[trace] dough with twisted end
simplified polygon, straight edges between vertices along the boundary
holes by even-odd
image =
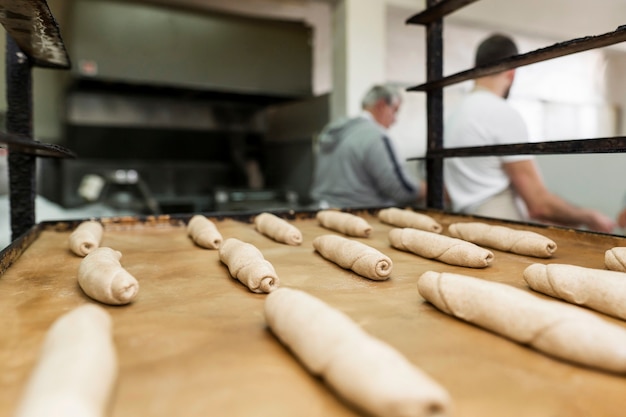
[[[626,272],[626,247],[615,247],[610,249],[605,252],[605,266],[610,270],[622,272]]]
[[[260,214],[255,217],[254,222],[255,228],[261,233],[269,237],[278,242],[294,246],[302,245],[303,237],[301,231],[296,227],[285,220],[273,214],[265,212]]]
[[[187,225],[187,233],[198,246],[209,249],[218,249],[224,239],[216,226],[210,219],[202,215],[194,215],[189,221]]]
[[[475,244],[518,254],[544,258],[551,257],[557,248],[556,243],[550,239],[540,234],[529,231],[518,230],[506,227],[477,222],[469,222],[465,223],[453,223],[448,228],[448,232],[451,236],[475,243]]]
[[[544,294],[559,298],[571,303],[586,306],[590,308],[619,318],[626,319],[626,273],[564,264],[534,264],[527,267],[523,273],[523,277],[531,288]]]
[[[46,335],[38,361],[29,378],[15,413],[14,417],[66,416],[82,417],[101,417],[105,415],[117,375],[117,358],[112,338],[111,321],[109,314],[102,308],[92,304],[88,304],[76,308],[57,319],[51,326]]]
[[[383,222],[401,228],[411,228],[429,231],[435,233],[441,233],[444,227],[431,217],[427,215],[410,210],[395,208],[386,208],[388,209],[383,209],[378,212],[378,218]]]
[[[489,266],[495,257],[492,252],[467,241],[447,236],[425,231],[408,228],[401,229],[397,228],[389,231],[389,239],[392,246],[397,249],[408,251],[428,259],[434,259],[448,264],[476,268],[483,268]]]
[[[418,292],[428,301],[442,311],[525,345],[529,345],[538,350],[553,356],[583,365],[609,371],[621,373],[626,372],[626,329],[603,320],[592,312],[557,301],[542,299],[526,291],[504,284],[458,274],[427,271],[418,278]]]
[[[449,415],[451,403],[448,393],[436,382],[409,361],[394,348],[367,333],[343,313],[329,306],[319,299],[299,290],[281,288],[267,296],[264,307],[265,317],[269,327],[279,340],[287,346],[309,372],[322,378],[339,395],[369,415],[384,417],[441,417]]]
[[[219,257],[221,262],[226,264],[232,277],[235,278],[248,287],[252,292],[259,293],[268,293],[278,288],[280,281],[272,264],[264,258],[260,250],[253,245],[234,238],[227,238],[219,249]]]
[[[122,253],[107,247],[100,247],[85,257],[80,263],[78,271],[78,282],[82,290],[90,297],[105,304],[116,305],[120,305],[127,304],[133,301],[137,294],[140,286],[134,276],[133,276],[121,266],[120,261]]]
[[[356,215],[350,213],[337,211],[338,210],[322,210],[317,213],[316,217],[320,225],[328,229],[333,230],[346,235],[356,237],[367,237],[370,235],[372,228],[370,224],[364,219]]]
[[[103,227],[101,223],[97,221],[91,220],[80,223],[73,232],[69,235],[69,246],[71,251],[78,256],[84,257],[99,247],[101,243],[103,235]]]
[[[390,258],[374,248],[360,242],[335,235],[323,235],[316,237],[313,241],[313,245],[316,251],[320,253],[323,257],[335,263],[345,269],[349,269],[364,277],[374,280],[387,280],[392,272],[393,264]]]

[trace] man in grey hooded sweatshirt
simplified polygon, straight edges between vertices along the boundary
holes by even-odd
[[[425,195],[425,187],[410,176],[397,156],[392,143],[385,131],[395,122],[401,102],[400,92],[393,87],[377,85],[369,90],[362,101],[362,113],[356,117],[335,122],[326,126],[318,138],[315,170],[311,190],[311,198],[319,204],[320,208],[337,207],[369,207],[414,205]]]

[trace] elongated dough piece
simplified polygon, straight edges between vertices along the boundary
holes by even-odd
[[[448,264],[476,268],[483,268],[489,266],[495,257],[492,252],[469,242],[447,236],[420,230],[408,228],[397,228],[389,231],[389,239],[392,246],[397,249],[408,251],[428,259],[434,259]]]
[[[393,268],[393,264],[391,259],[376,249],[360,242],[335,235],[329,235],[317,236],[313,241],[313,245],[316,251],[320,253],[323,257],[335,263],[345,269],[349,269],[364,277],[374,280],[385,280],[389,278]]]
[[[443,227],[439,223],[430,216],[410,210],[395,208],[386,208],[388,209],[383,209],[378,212],[378,218],[385,223],[401,228],[411,228],[429,231],[435,233],[442,233]]]
[[[260,250],[253,245],[234,238],[227,238],[219,249],[219,257],[221,262],[226,264],[232,277],[235,278],[248,287],[252,292],[259,293],[268,293],[278,288],[280,283],[279,279],[272,264],[264,258]]]
[[[393,347],[370,335],[343,313],[331,307],[319,299],[300,290],[281,288],[267,296],[264,307],[266,321],[277,338],[289,348],[309,372],[316,376],[321,376],[330,387],[350,403],[374,416],[387,417],[441,417],[449,415],[451,403],[448,393],[436,382],[409,361]]]
[[[370,235],[372,228],[368,222],[359,216],[350,213],[333,210],[323,210],[316,213],[316,218],[323,227],[342,233],[349,236],[358,237],[367,237]]]
[[[67,417],[101,417],[105,415],[117,375],[117,358],[112,338],[110,315],[103,309],[93,304],[87,304],[76,308],[57,319],[51,326],[46,335],[38,361],[30,375],[15,413],[14,417],[62,416]]]
[[[80,223],[73,232],[69,235],[69,246],[71,251],[75,254],[83,257],[90,253],[99,247],[101,243],[103,235],[103,227],[101,222],[91,220]]]
[[[523,277],[532,289],[554,297],[560,298],[571,303],[586,306],[590,308],[626,320],[626,273],[564,264],[532,264],[523,271]]]
[[[523,290],[504,284],[456,274],[427,271],[418,278],[418,292],[428,301],[442,311],[525,345],[529,345],[544,353],[579,364],[613,372],[622,373],[626,372],[626,329],[603,320],[593,313],[584,309],[557,301],[545,300]]]
[[[269,237],[278,242],[285,243],[289,245],[296,246],[301,245],[303,238],[301,231],[296,227],[285,220],[273,214],[265,212],[260,214],[255,217],[254,222],[255,228],[261,233]]]
[[[610,249],[605,252],[605,266],[609,269],[615,271],[626,272],[626,247],[615,247]]]
[[[189,221],[187,227],[187,233],[198,246],[209,249],[218,249],[224,239],[216,226],[210,219],[202,215],[194,215]]]
[[[536,257],[547,258],[551,257],[557,248],[556,243],[550,239],[540,234],[529,231],[518,230],[502,226],[476,222],[470,222],[466,223],[457,223],[451,224],[448,228],[448,232],[451,236],[475,243],[475,244],[518,254]]]
[[[133,301],[137,294],[139,289],[139,285],[136,279],[122,267],[119,261],[122,256],[121,252],[112,249],[107,247],[100,247],[88,255],[81,261],[78,271],[78,282],[83,291],[90,297],[105,304],[116,305],[120,305],[127,304]]]

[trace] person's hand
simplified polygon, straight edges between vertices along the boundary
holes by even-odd
[[[427,182],[423,180],[421,180],[419,184],[419,189],[418,196],[417,198],[418,202],[424,202],[426,201],[427,193]]]
[[[626,228],[626,209],[625,207],[618,215],[617,220],[617,224],[622,228]]]
[[[607,216],[599,212],[593,210],[589,212],[589,219],[586,225],[590,230],[598,232],[607,233],[612,233],[616,226],[615,221]]]

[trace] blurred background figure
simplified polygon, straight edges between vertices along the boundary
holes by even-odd
[[[387,129],[396,122],[396,116],[402,102],[400,91],[390,86],[376,85],[367,92],[362,101],[362,113],[353,118],[339,120],[328,125],[318,137],[315,169],[311,191],[311,198],[323,208],[330,207],[355,207],[399,205],[414,205],[425,195],[425,187],[407,172],[404,161],[399,160],[394,146],[387,133]]]
[[[617,226],[614,221],[599,211],[575,206],[549,191],[543,181],[534,157],[530,155],[494,156],[446,159],[444,166],[445,185],[454,211],[471,214],[522,221],[528,220],[574,227],[585,227],[594,231],[609,233]],[[515,79],[516,69],[511,69],[476,79],[473,90],[463,99],[446,121],[444,131],[444,147],[460,147],[523,143],[529,141],[527,127],[521,116],[507,101],[511,87]],[[500,34],[490,36],[480,43],[475,55],[475,66],[484,66],[518,54],[517,46],[510,37]]]

